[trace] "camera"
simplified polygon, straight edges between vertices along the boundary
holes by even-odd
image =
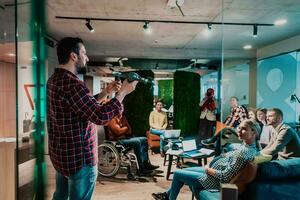
[[[212,96],[213,93],[210,91],[209,91],[206,93],[208,97]]]
[[[153,79],[148,78],[144,78],[142,77],[138,74],[134,72],[126,72],[128,73],[117,72],[113,71],[115,72],[112,72],[112,75],[117,79],[115,80],[119,80],[124,81],[122,80],[127,79],[129,83],[130,82],[137,81],[142,83],[145,84],[149,84],[154,85],[153,81],[151,80]]]

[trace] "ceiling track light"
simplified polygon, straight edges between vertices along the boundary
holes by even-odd
[[[144,32],[148,35],[150,35],[152,32],[151,25],[150,27],[149,21],[145,21],[143,26]]]
[[[181,21],[171,20],[156,20],[146,19],[148,20],[142,19],[127,19],[107,18],[93,18],[73,17],[61,16],[57,16],[55,17],[59,19],[80,20],[85,20],[87,21],[86,25],[92,33],[94,29],[92,27],[90,23],[90,20],[104,21],[127,22],[140,23],[144,23],[143,27],[145,31],[146,30],[150,30],[149,24],[152,23],[164,23],[185,24],[205,24],[208,26],[208,30],[212,25],[229,26],[252,26],[253,28],[253,36],[256,37],[257,35],[258,30],[258,26],[274,26],[274,24],[269,23],[246,23],[226,22],[219,22],[199,21],[187,21],[179,20]],[[179,4],[179,2],[176,3]]]
[[[90,23],[90,19],[86,19],[86,24],[85,24],[87,28],[88,28],[90,32],[94,32],[95,31],[93,27],[92,27]]]
[[[143,26],[144,31],[145,30],[149,28],[149,21],[145,21],[144,25]]]
[[[212,29],[212,25],[213,24],[209,23],[207,25],[209,31],[213,30]]]
[[[255,23],[253,26],[253,37],[257,37],[258,31],[258,27]]]

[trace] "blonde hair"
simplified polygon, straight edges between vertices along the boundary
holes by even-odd
[[[258,137],[259,136],[261,132],[261,128],[257,121],[253,119],[247,119],[242,122],[246,124],[254,131],[255,131],[257,139]]]

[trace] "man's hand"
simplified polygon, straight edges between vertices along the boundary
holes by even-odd
[[[122,102],[125,96],[134,91],[138,82],[139,81],[128,82],[126,78],[123,82],[122,86],[118,93],[117,92],[116,98],[121,102]]]
[[[108,84],[109,85],[105,88],[107,95],[110,95],[114,92],[118,92],[121,88],[122,84],[120,80],[115,80]]]

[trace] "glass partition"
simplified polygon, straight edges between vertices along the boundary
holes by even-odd
[[[46,111],[45,98],[45,58],[46,50],[44,44],[45,30],[46,32],[44,19],[46,17],[44,9],[46,2],[33,0],[25,2],[17,1],[16,3],[18,20],[16,21],[18,33],[17,47],[17,97],[18,131],[17,135],[18,145],[17,153],[18,157],[18,183],[17,188],[18,199],[31,199],[35,198],[40,199],[44,198],[45,183],[45,174],[46,166],[44,162],[44,155],[45,115]]]
[[[243,111],[250,119],[253,112],[259,111],[254,118],[260,123],[262,130],[260,134],[266,134],[267,142],[263,136],[259,135],[259,143],[264,147],[276,138],[265,131],[267,127],[276,129],[276,134],[281,134],[280,125],[281,120],[277,120],[256,119],[258,113],[265,113],[265,109],[277,108],[283,112],[283,122],[290,126],[291,130],[299,131],[299,104],[297,100],[299,96],[299,46],[299,39],[300,29],[297,23],[295,16],[299,16],[299,2],[292,0],[288,6],[282,2],[252,1],[244,1],[240,0],[229,3],[224,11],[224,23],[228,22],[237,23],[232,25],[224,25],[224,35],[223,39],[224,47],[223,51],[224,57],[222,84],[223,91],[222,96],[223,100],[222,103],[223,123],[232,112],[238,122],[234,126],[236,133],[236,128],[241,121],[242,115],[233,112],[236,108],[236,104],[233,109],[230,100],[231,95],[237,97],[239,106],[243,106]],[[281,152],[287,150],[282,146],[277,146],[276,150],[272,151],[273,160],[277,158],[277,149]],[[269,113],[276,113],[276,117],[281,116],[278,110],[273,110]],[[228,140],[227,136],[222,139],[224,145]],[[263,149],[262,152],[268,152]],[[286,137],[284,140],[289,141]]]
[[[236,96],[240,100],[239,104],[249,108],[278,108],[282,110],[284,114],[284,121],[288,123],[294,123],[298,121],[297,101],[293,100],[292,94],[299,96],[296,86],[299,80],[298,71],[297,50],[299,47],[292,42],[297,42],[297,37],[300,28],[296,28],[296,22],[294,16],[289,10],[298,4],[284,5],[280,2],[275,3],[271,5],[269,2],[262,2],[258,5],[249,1],[236,1],[228,5],[224,13],[224,22],[228,22],[239,23],[233,26],[224,25],[224,37],[223,41],[224,45],[224,58],[222,86],[225,91],[222,96],[224,98],[222,102],[223,106],[224,120],[230,111],[230,104],[229,100],[231,96]],[[285,7],[280,14],[276,13],[281,6]],[[264,11],[258,12],[259,8],[269,8]],[[289,33],[285,30],[289,29]],[[234,15],[233,13],[239,13]]]

